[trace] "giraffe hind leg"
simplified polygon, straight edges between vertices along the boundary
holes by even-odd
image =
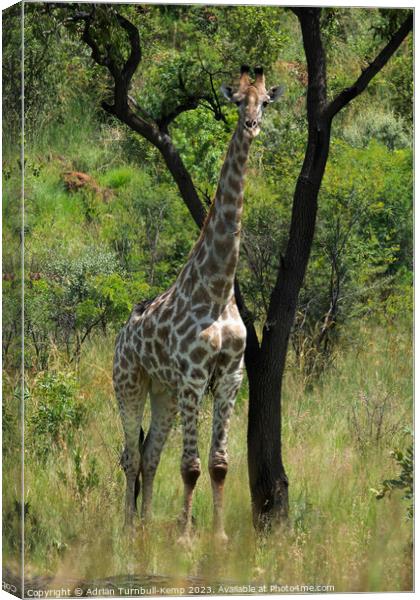
[[[151,418],[151,424],[145,440],[142,446],[141,461],[141,469],[143,490],[141,518],[145,521],[150,520],[152,507],[153,483],[163,448],[173,424],[177,409],[176,397],[173,392],[166,388],[157,381],[152,380],[150,388]]]
[[[140,465],[141,424],[149,385],[149,379],[145,371],[137,366],[123,373],[114,368],[114,387],[118,403],[125,439],[125,444],[121,459],[121,465],[124,470],[126,477],[125,524],[130,526],[137,512],[136,508],[137,498],[140,492],[140,483],[139,479]]]

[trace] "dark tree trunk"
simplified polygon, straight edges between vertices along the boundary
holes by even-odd
[[[250,484],[255,526],[264,526],[272,518],[287,516],[288,502],[288,482],[282,460],[281,445],[281,390],[288,346],[289,335],[293,324],[299,295],[309,258],[317,212],[317,198],[320,184],[319,171],[324,170],[329,146],[329,127],[314,145],[314,150],[321,155],[318,162],[311,161],[310,179],[299,178],[296,188],[289,240],[285,257],[281,259],[276,285],[272,292],[269,310],[263,332],[262,343],[256,355],[247,357],[246,363],[249,381],[248,458]]]
[[[280,398],[281,380],[283,368],[279,361],[270,360],[269,352],[259,357],[258,361],[247,367],[249,386],[248,445],[248,463],[249,477],[252,501],[252,510],[254,526],[258,529],[265,528],[272,519],[273,515],[281,519],[287,517],[288,511],[288,480],[283,465],[281,451],[281,409]]]
[[[288,482],[282,460],[281,445],[281,390],[288,346],[289,335],[293,324],[299,295],[309,258],[314,232],[317,210],[317,201],[320,184],[328,155],[330,135],[330,127],[324,126],[322,130],[310,132],[309,136],[314,138],[313,143],[309,142],[305,163],[308,175],[301,173],[296,186],[289,239],[285,256],[280,262],[276,284],[271,295],[270,305],[257,358],[251,356],[247,361],[247,369],[250,385],[248,436],[248,461],[251,493],[253,506],[254,522],[255,526],[264,526],[272,518],[282,518],[287,515],[288,503]]]
[[[300,21],[307,63],[308,79],[307,106],[308,139],[305,157],[295,190],[289,236],[285,256],[280,258],[276,283],[272,291],[269,308],[260,346],[254,339],[247,349],[245,359],[249,382],[248,465],[254,524],[257,529],[264,529],[273,522],[284,521],[288,513],[288,480],[282,460],[281,429],[281,391],[286,360],[289,335],[294,321],[298,298],[309,259],[316,223],[318,196],[329,153],[332,118],[353,98],[362,92],[372,78],[384,65],[406,36],[412,26],[412,19],[407,20],[386,47],[352,87],[347,89],[328,104],[325,59],[320,30],[320,8],[298,8],[294,10]]]
[[[284,520],[288,513],[288,481],[282,459],[281,442],[281,391],[290,331],[293,324],[299,294],[309,259],[316,219],[318,193],[328,154],[330,135],[330,128],[321,118],[321,111],[326,101],[325,57],[320,41],[319,20],[320,9],[303,9],[301,21],[308,64],[308,93],[307,102],[308,124],[308,140],[305,158],[295,189],[290,231],[285,256],[280,258],[276,283],[271,295],[267,319],[264,327],[261,345],[254,356],[245,356],[250,388],[248,430],[248,463],[254,525],[258,528],[264,528],[274,520]]]

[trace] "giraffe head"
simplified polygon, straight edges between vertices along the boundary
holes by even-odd
[[[267,90],[265,83],[265,78],[262,67],[254,67],[255,79],[252,84],[249,74],[250,68],[245,65],[241,67],[241,74],[238,88],[235,92],[232,87],[223,85],[221,89],[225,97],[230,101],[235,103],[239,109],[239,122],[243,127],[245,132],[252,138],[256,137],[259,133],[264,108],[269,104],[277,100],[282,94],[284,90],[283,86],[275,86]]]

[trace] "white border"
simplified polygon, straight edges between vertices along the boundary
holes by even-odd
[[[352,7],[356,8],[363,7],[406,8],[415,8],[415,3],[396,0],[382,0],[382,2],[374,2],[367,0],[359,0],[355,3],[324,0],[321,2],[301,2],[294,0],[290,0],[287,2],[279,2],[271,0],[266,0],[263,2],[248,0],[233,0],[229,2],[217,0],[206,2],[202,0],[195,0],[194,2],[186,0],[166,0],[164,3],[156,0],[150,0],[147,2],[131,2],[128,0],[114,0],[108,3],[133,4],[198,4],[221,5],[261,5],[261,4],[273,6],[309,6],[336,7],[343,8]],[[280,598],[284,596],[290,596],[290,594],[285,594],[281,596],[267,595],[263,596],[234,596],[237,598]],[[7,8],[18,3],[7,0],[0,0],[0,7],[2,11]],[[418,246],[419,227],[415,227],[415,260],[417,257]],[[9,599],[13,597],[9,594],[0,590],[0,599]],[[401,599],[408,595],[406,593],[393,593],[393,598]],[[351,593],[345,593],[346,597],[351,598],[356,598],[361,594]],[[419,64],[417,59],[418,55],[417,43],[415,45],[415,65]],[[416,354],[415,359],[415,373],[420,360]],[[301,598],[307,598],[307,595],[293,594],[294,597]],[[415,115],[417,111],[418,98],[418,94],[415,98]],[[415,340],[417,340],[418,328],[416,319],[415,334]],[[377,595],[379,593],[363,592],[364,595]],[[316,597],[325,597],[327,594],[312,594]],[[415,24],[414,31],[416,30],[417,16],[414,10]],[[415,534],[417,534],[417,519],[415,519]],[[226,596],[212,596],[212,598],[226,598]],[[416,185],[414,191],[414,205],[416,197]],[[22,129],[22,153],[23,151],[23,127]],[[415,141],[417,144],[417,132],[415,129]],[[417,157],[415,153],[415,167],[417,167]],[[22,467],[22,490],[23,488],[23,469]],[[415,425],[417,425],[417,415],[415,415]],[[24,568],[24,560],[22,560],[22,571]],[[24,447],[22,443],[22,458],[23,456]],[[29,2],[35,2],[38,0],[26,0]],[[0,557],[1,555],[1,537],[0,539]],[[59,2],[68,3],[64,0],[58,0]],[[24,421],[22,419],[22,431],[24,432],[23,425]],[[24,529],[22,526],[22,537],[24,534]],[[379,594],[389,594],[386,591]],[[0,496],[0,509],[1,507],[1,494]],[[415,452],[415,458],[417,458],[417,452]],[[415,505],[416,509],[418,504],[416,501]],[[417,299],[417,292],[414,297]],[[417,559],[414,564],[417,566]],[[80,1],[90,3],[85,0]],[[24,183],[22,180],[22,190]],[[23,200],[22,202],[22,212],[23,210]]]

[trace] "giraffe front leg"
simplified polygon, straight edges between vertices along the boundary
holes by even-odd
[[[234,369],[233,373],[225,373],[219,378],[213,391],[214,395],[213,423],[212,438],[208,466],[211,479],[213,498],[213,525],[215,537],[225,543],[228,539],[224,529],[223,508],[223,499],[225,478],[228,470],[228,462],[227,445],[230,420],[238,391],[242,381],[242,360],[230,366],[230,370]]]
[[[183,430],[183,451],[181,463],[181,473],[184,484],[184,504],[182,518],[182,535],[178,542],[189,545],[191,540],[192,522],[192,508],[193,494],[196,483],[201,473],[201,465],[198,450],[198,441],[197,428],[199,397],[196,393],[190,392],[182,395],[179,400],[179,405]]]

